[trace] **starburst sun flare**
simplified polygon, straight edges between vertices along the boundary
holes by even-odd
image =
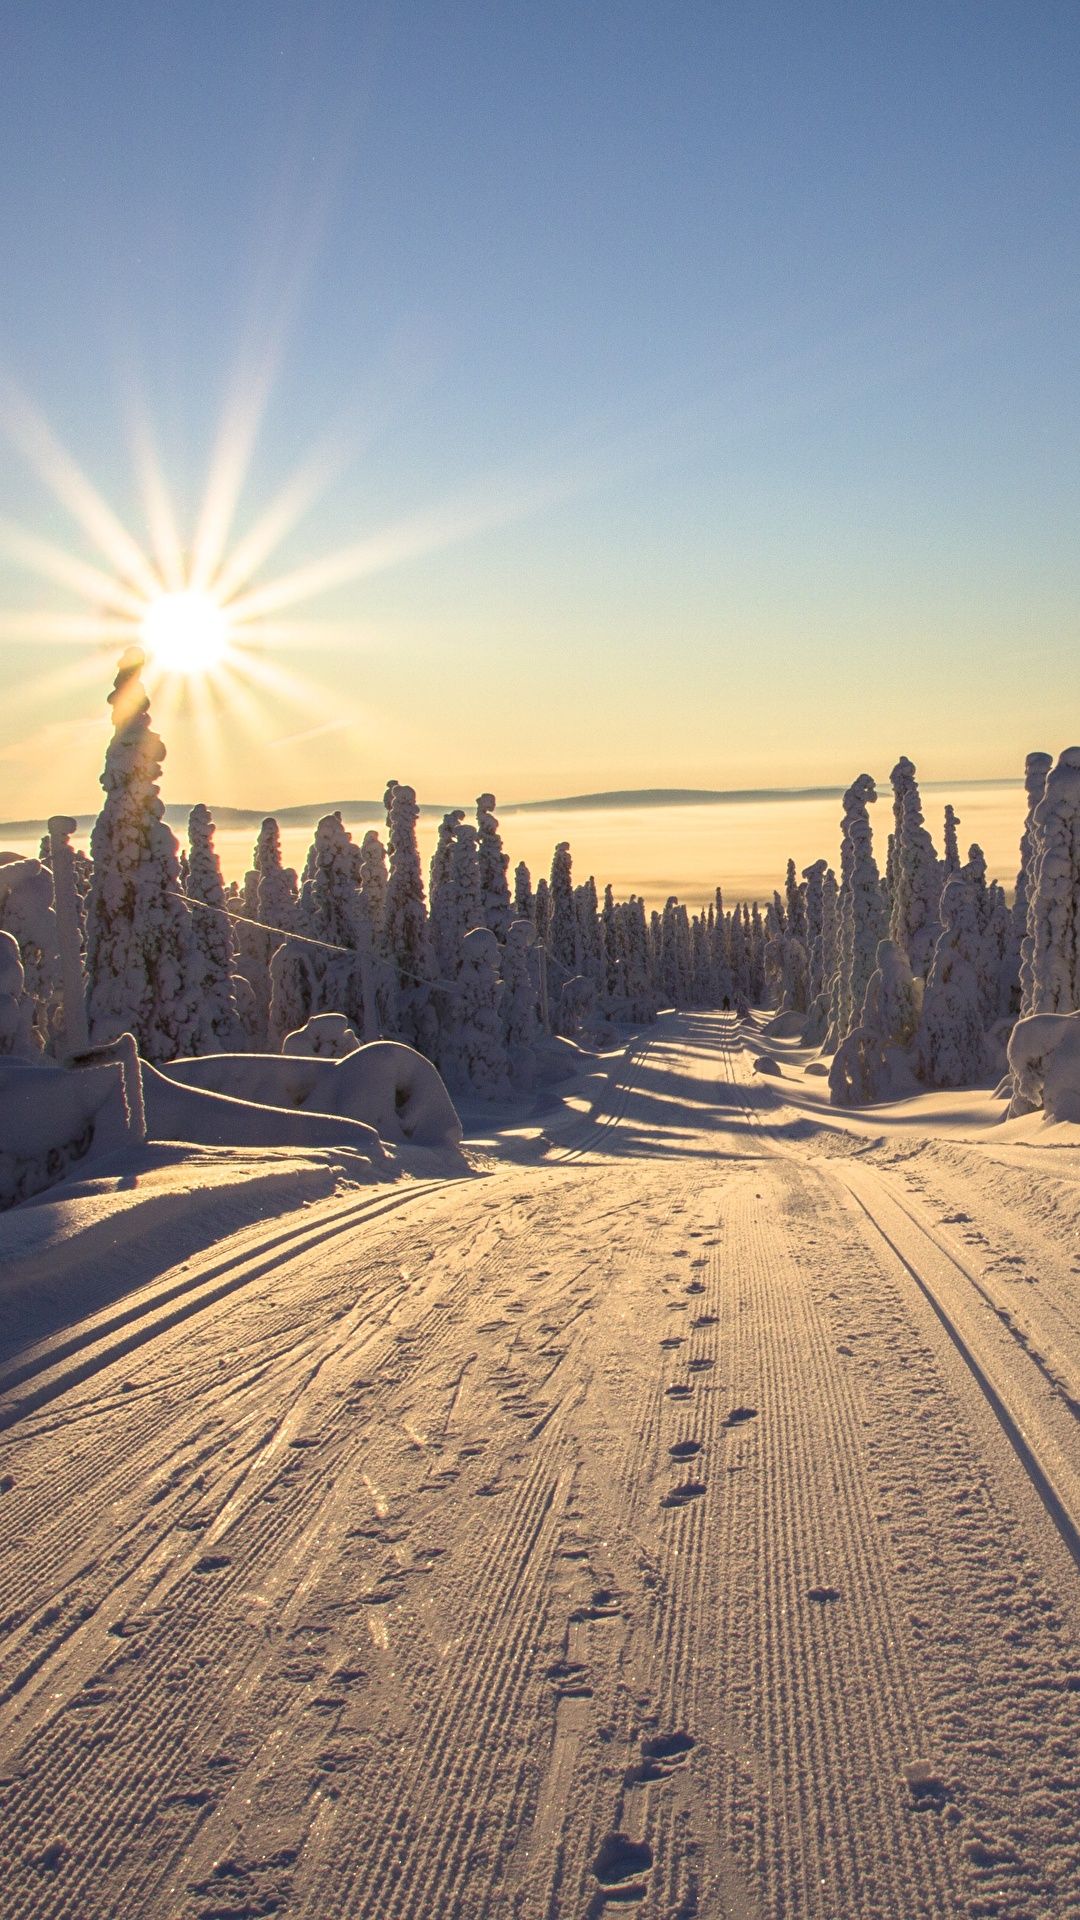
[[[211,594],[195,589],[184,589],[178,592],[163,592],[151,601],[141,624],[141,638],[148,657],[162,672],[189,675],[211,674],[223,665],[229,656],[230,629],[226,613]]]

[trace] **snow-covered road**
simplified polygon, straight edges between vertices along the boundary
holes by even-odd
[[[580,1919],[632,1904],[644,1916],[745,1920],[1080,1915],[1080,1384],[1075,1179],[1034,1180],[1021,1154],[821,1131],[749,1072],[734,1018],[701,1015],[663,1024],[614,1082],[610,1103],[543,1163],[329,1199],[162,1271],[152,1285],[16,1353],[1,1368],[0,1753],[4,1920],[243,1920],[274,1912],[313,1920]]]

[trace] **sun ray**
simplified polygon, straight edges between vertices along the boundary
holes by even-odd
[[[0,543],[12,559],[26,569],[54,583],[70,589],[92,604],[114,612],[125,612],[138,621],[145,608],[145,602],[129,585],[90,563],[76,558],[52,543],[6,520],[0,520]]]
[[[402,520],[354,544],[324,556],[237,597],[230,605],[230,618],[239,626],[399,564],[470,539],[563,498],[577,483],[564,478],[545,481],[491,488],[442,503],[423,513]]]
[[[188,584],[204,592],[212,585],[227,541],[243,485],[247,476],[257,435],[267,406],[280,355],[274,347],[263,353],[261,365],[227,409],[213,453],[205,497],[194,538]]]
[[[172,498],[167,486],[148,423],[141,416],[134,425],[132,436],[132,451],[141,489],[151,543],[164,586],[168,591],[179,592],[185,584],[185,560]]]
[[[109,642],[121,646],[131,643],[137,635],[133,620],[123,617],[51,613],[40,609],[0,608],[0,638],[11,644],[55,645],[69,647],[87,644],[102,645]]]
[[[132,583],[147,597],[160,590],[161,582],[140,547],[83,473],[71,455],[60,445],[47,422],[23,397],[8,386],[0,415],[0,425],[14,444],[116,570],[121,579]]]
[[[226,603],[244,586],[311,509],[343,468],[344,458],[341,449],[316,449],[293,478],[280,490],[247,534],[242,537],[222,564],[214,580],[215,593]]]

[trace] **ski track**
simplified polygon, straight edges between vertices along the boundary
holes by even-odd
[[[20,1355],[3,1378],[0,1484],[0,1813],[5,1845],[4,1920],[253,1920],[260,1915],[608,1920],[628,1908],[652,1920],[933,1920],[954,1915],[1046,1920],[1080,1915],[1080,1663],[1077,1658],[1075,1307],[1066,1260],[1042,1225],[1031,1235],[1022,1313],[1005,1297],[1020,1232],[992,1211],[957,1220],[971,1153],[819,1159],[775,1089],[750,1080],[733,1017],[685,1016],[628,1050],[604,1098],[545,1165],[329,1203],[201,1257]]]

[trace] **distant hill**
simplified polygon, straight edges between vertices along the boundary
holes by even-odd
[[[496,805],[499,817],[529,813],[716,805],[842,798],[843,786],[717,790],[689,789],[650,789],[618,790]],[[383,823],[385,815],[381,799],[324,802],[281,808],[243,809],[210,806],[217,827],[225,831],[256,830],[264,817],[271,815],[285,828],[313,828],[324,815],[337,811],[348,821]],[[0,839],[31,840],[46,832],[44,819],[0,822]],[[997,787],[1020,782],[1013,779],[922,782],[923,791]],[[167,805],[164,817],[178,835],[185,830],[191,803]],[[448,809],[446,804],[420,803],[422,817],[441,817]],[[96,815],[78,816],[78,836],[86,838]],[[453,803],[470,812],[473,801]],[[878,790],[887,795],[888,782],[881,782]]]

